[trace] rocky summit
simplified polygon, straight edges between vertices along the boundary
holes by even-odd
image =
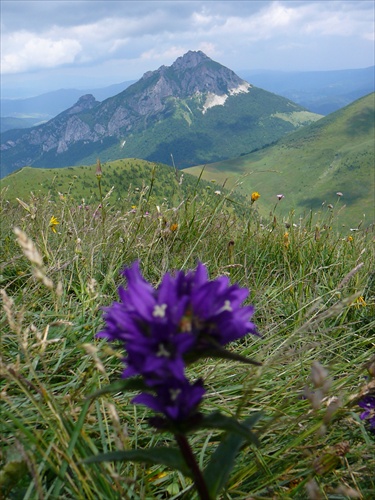
[[[161,66],[158,70],[146,72],[141,79],[120,93],[102,102],[97,102],[92,95],[82,96],[75,105],[44,124],[28,129],[7,131],[1,136],[2,177],[26,165],[50,168],[93,163],[98,156],[105,161],[126,157],[137,157],[158,162],[170,163],[172,154],[179,168],[241,155],[276,140],[287,133],[320,117],[284,98],[257,88],[237,76],[233,71],[214,61],[200,51],[189,51],[170,66]]]

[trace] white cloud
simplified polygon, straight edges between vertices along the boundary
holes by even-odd
[[[372,32],[366,32],[362,34],[362,38],[365,40],[368,40],[374,42],[375,40],[375,33],[374,31]]]
[[[374,5],[372,0],[334,0],[328,1],[306,0],[288,0],[268,1],[245,0],[147,1],[102,1],[98,0],[70,1],[56,0],[47,2],[30,0],[24,1],[2,0],[2,24],[1,67],[3,75],[28,72],[61,66],[67,71],[67,64],[73,81],[74,72],[85,75],[95,68],[107,68],[116,71],[116,78],[132,79],[163,64],[168,65],[189,50],[201,50],[209,56],[233,69],[250,67],[276,69],[287,67],[306,67],[316,61],[325,69],[336,66],[353,67],[371,65],[374,54]]]
[[[20,31],[12,34],[3,40],[1,63],[2,74],[23,72],[37,68],[50,68],[73,62],[82,49],[81,45],[77,40],[69,38],[62,38],[55,40],[48,37],[36,36],[35,34],[24,31]]]
[[[215,23],[211,26],[209,34],[219,36],[223,34],[232,38],[242,36],[247,40],[257,41],[269,39],[283,32],[289,32],[290,28],[297,24],[304,14],[296,7],[290,7],[278,2],[273,2],[266,5],[257,13],[246,16],[235,15],[220,19],[216,16]]]
[[[198,27],[204,27],[209,25],[213,22],[214,18],[213,16],[208,14],[205,11],[201,12],[203,11],[199,12],[193,12],[192,17],[191,15],[192,23],[192,24]]]
[[[371,19],[365,17],[357,18],[353,14],[352,12],[338,11],[340,12],[333,12],[328,10],[323,12],[317,11],[314,12],[314,16],[310,20],[306,19],[302,31],[307,34],[312,35],[350,37],[348,36],[357,35],[361,36],[362,33],[368,29],[371,22]]]
[[[197,50],[200,50],[210,57],[213,58],[219,54],[218,52],[215,44],[210,42],[203,42],[198,45]]]
[[[187,52],[188,48],[180,46],[172,46],[167,49],[160,52],[156,47],[142,53],[140,57],[145,60],[159,61],[168,61],[171,59],[175,59],[180,56],[184,53]]]
[[[369,38],[373,31],[373,13],[362,10],[355,11],[355,4],[345,6],[345,2],[289,2],[284,0],[268,3],[260,10],[247,16],[234,15],[221,19],[217,16],[213,18],[208,33],[213,36],[219,36],[220,33],[231,36],[244,36],[246,40],[251,41],[269,40],[281,36],[287,37],[308,35],[315,36],[335,36],[346,37],[353,36]],[[207,17],[205,26],[211,18]]]

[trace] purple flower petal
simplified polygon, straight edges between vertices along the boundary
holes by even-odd
[[[192,386],[187,379],[181,381],[173,380],[165,381],[165,383],[155,388],[156,395],[152,395],[147,393],[143,393],[135,397],[131,402],[145,405],[157,412],[162,413],[168,418],[175,421],[182,421],[187,419],[191,415],[195,414],[205,392],[202,381],[198,379]]]
[[[365,395],[358,403],[358,405],[362,408],[366,410],[360,414],[360,418],[367,421],[370,425],[370,430],[375,433],[375,396],[369,395]]]

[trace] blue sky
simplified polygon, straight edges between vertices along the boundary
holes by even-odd
[[[140,78],[146,71],[172,64],[176,58],[191,50],[201,50],[213,59],[235,71],[264,69],[301,71],[362,68],[374,65],[374,0],[301,1],[297,0],[261,1],[191,1],[65,0],[1,0],[1,71],[2,97],[16,97],[22,93],[33,95],[60,88],[94,88]]]

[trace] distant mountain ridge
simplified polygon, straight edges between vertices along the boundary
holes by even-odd
[[[288,98],[315,113],[327,115],[374,91],[375,87],[375,65],[367,68],[324,71],[252,71],[246,70],[238,72],[243,78],[264,89]]]
[[[99,101],[106,99],[115,95],[124,90],[135,81],[131,80],[101,88],[81,90],[77,89],[61,89],[45,93],[32,97],[16,99],[2,98],[0,102],[1,117],[3,122],[1,132],[12,129],[10,118],[17,118],[22,124],[21,120],[25,120],[25,126],[27,126],[27,121],[33,120],[29,127],[42,121],[48,121],[60,113],[72,106],[82,95],[91,94]],[[9,124],[5,120],[9,120]]]
[[[287,99],[254,87],[239,77],[231,70],[212,60],[202,52],[190,51],[169,66],[161,66],[158,70],[146,72],[141,79],[118,94],[100,103],[91,95],[82,96],[76,104],[46,123],[27,130],[6,131],[1,137],[2,176],[26,165],[50,168],[93,163],[98,155],[103,161],[117,159],[126,156],[167,163],[173,154],[179,167],[237,156],[270,143],[301,126],[317,120],[320,116],[309,112]]]
[[[326,115],[337,110],[374,91],[375,87],[375,66],[366,68],[323,71],[284,71],[262,70],[242,70],[236,72],[240,77],[258,87],[285,97],[315,113]],[[74,89],[59,89],[31,97],[13,98],[0,98],[0,109],[1,113],[0,132],[18,128],[27,128],[49,120],[73,105],[82,95],[91,94],[99,101],[115,96],[135,82],[135,80],[130,80],[100,88],[82,90]]]

